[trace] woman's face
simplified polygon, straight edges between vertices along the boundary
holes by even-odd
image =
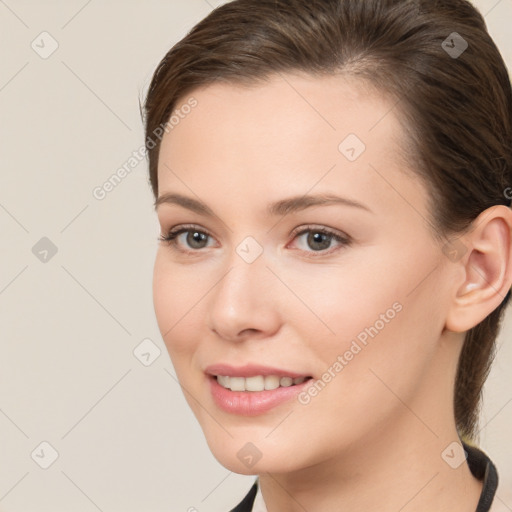
[[[154,304],[158,324],[188,402],[201,425],[213,454],[224,465],[237,473],[298,470],[377,441],[397,439],[401,430],[429,433],[424,425],[440,426],[439,409],[450,410],[452,397],[443,392],[453,376],[438,371],[447,359],[440,357],[439,339],[444,327],[451,263],[434,241],[427,225],[427,191],[399,159],[397,141],[402,133],[391,102],[359,83],[339,77],[320,78],[287,75],[251,88],[218,83],[193,92],[196,103],[162,139],[158,168],[159,196],[157,211],[162,235],[181,230],[172,243],[160,242],[154,269]]]

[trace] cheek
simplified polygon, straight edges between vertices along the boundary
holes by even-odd
[[[372,340],[387,340],[388,349],[399,348],[402,336],[409,334],[413,342],[425,334],[425,326],[429,325],[435,330],[439,318],[442,314],[442,292],[439,282],[441,278],[438,271],[434,271],[438,265],[438,256],[428,245],[428,239],[425,243],[427,250],[421,251],[421,240],[415,248],[396,241],[388,246],[384,244],[360,251],[352,257],[344,259],[344,265],[337,268],[328,268],[307,281],[302,292],[314,310],[318,312],[324,323],[331,330],[331,346],[337,350],[349,347],[352,341],[357,339],[363,347]],[[400,245],[404,250],[395,250]]]
[[[320,378],[318,395],[311,398],[310,403],[318,412],[322,411],[334,418],[350,418],[355,421],[356,429],[364,429],[364,424],[374,424],[379,418],[383,420],[401,404],[397,396],[406,401],[412,398],[428,372],[443,325],[443,303],[438,285],[442,277],[433,273],[418,286],[424,276],[412,262],[418,261],[410,256],[408,264],[400,266],[400,272],[385,272],[385,254],[376,267],[369,267],[363,281],[366,287],[360,286],[362,273],[356,278],[344,275],[343,286],[326,288],[324,320],[336,334],[323,336],[310,345],[311,352],[318,355],[323,365],[323,373]]]
[[[283,277],[283,281],[291,283],[295,294],[301,301],[288,298],[288,319],[293,327],[301,331],[301,339],[328,364],[339,355],[350,349],[353,340],[358,340],[363,348],[365,342],[389,329],[389,325],[397,321],[407,286],[403,277],[402,282],[385,270],[385,256],[382,252],[374,258],[345,258],[342,265],[331,265],[324,268],[313,268],[295,275],[291,269]]]
[[[361,363],[381,365],[384,360],[394,368],[408,359],[421,359],[424,346],[432,347],[434,339],[438,338],[441,329],[442,309],[440,290],[436,290],[436,273],[423,280],[435,265],[434,255],[424,264],[419,264],[417,255],[411,250],[399,256],[390,249],[387,253],[381,245],[378,251],[368,251],[363,258],[353,258],[342,267],[324,269],[297,289],[315,316],[302,308],[301,315],[295,314],[305,335],[301,338],[308,344],[311,351],[317,354],[327,369],[336,362],[338,356],[343,356],[348,365],[356,367]],[[296,305],[297,314],[300,308]]]
[[[187,272],[179,272],[175,266],[170,264],[165,254],[165,250],[159,249],[156,257],[153,274],[153,301],[156,319],[161,334],[174,365],[178,357],[185,357],[196,349],[194,332],[198,329],[197,321],[194,317],[194,309],[205,292],[204,286],[200,286],[199,281],[191,280]]]

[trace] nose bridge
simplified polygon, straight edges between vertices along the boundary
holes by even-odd
[[[231,253],[227,259],[225,267],[226,271],[217,286],[216,301],[223,302],[227,301],[226,306],[236,306],[241,312],[243,307],[255,307],[258,303],[259,294],[262,294],[269,277],[265,274],[269,274],[263,252],[256,257],[254,252],[254,248],[246,242],[241,242]]]
[[[261,331],[274,329],[277,318],[276,308],[271,305],[270,297],[275,296],[270,289],[272,285],[271,281],[274,277],[267,267],[267,260],[262,246],[251,237],[247,237],[233,249],[227,258],[222,276],[216,285],[211,296],[209,307],[209,317],[210,327],[226,338],[235,338],[243,331],[250,329]]]

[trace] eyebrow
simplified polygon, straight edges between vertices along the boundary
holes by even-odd
[[[371,209],[362,203],[351,199],[329,194],[322,194],[318,195],[309,195],[297,196],[280,200],[267,206],[267,216],[284,216],[291,213],[301,211],[314,206],[324,206],[336,204],[358,208],[373,213]],[[215,213],[205,203],[190,197],[175,193],[165,193],[158,197],[154,204],[156,210],[162,204],[171,204],[178,205],[205,217],[216,217]]]

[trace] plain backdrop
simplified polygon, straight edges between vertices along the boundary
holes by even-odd
[[[255,477],[233,474],[214,460],[174,378],[173,369],[157,328],[152,301],[152,269],[159,231],[148,181],[146,160],[132,164],[125,178],[101,200],[92,193],[103,184],[141,148],[144,137],[138,104],[158,63],[171,46],[221,2],[210,0],[58,0],[0,0],[0,144],[2,168],[0,174],[0,447],[0,510],[7,512],[82,512],[181,511],[216,512],[230,510],[248,490]],[[496,463],[502,479],[497,498],[504,510],[512,510],[512,376],[512,325],[508,311],[496,362],[486,387],[480,443]],[[512,70],[512,0],[480,0],[475,3],[485,16],[491,33]]]

